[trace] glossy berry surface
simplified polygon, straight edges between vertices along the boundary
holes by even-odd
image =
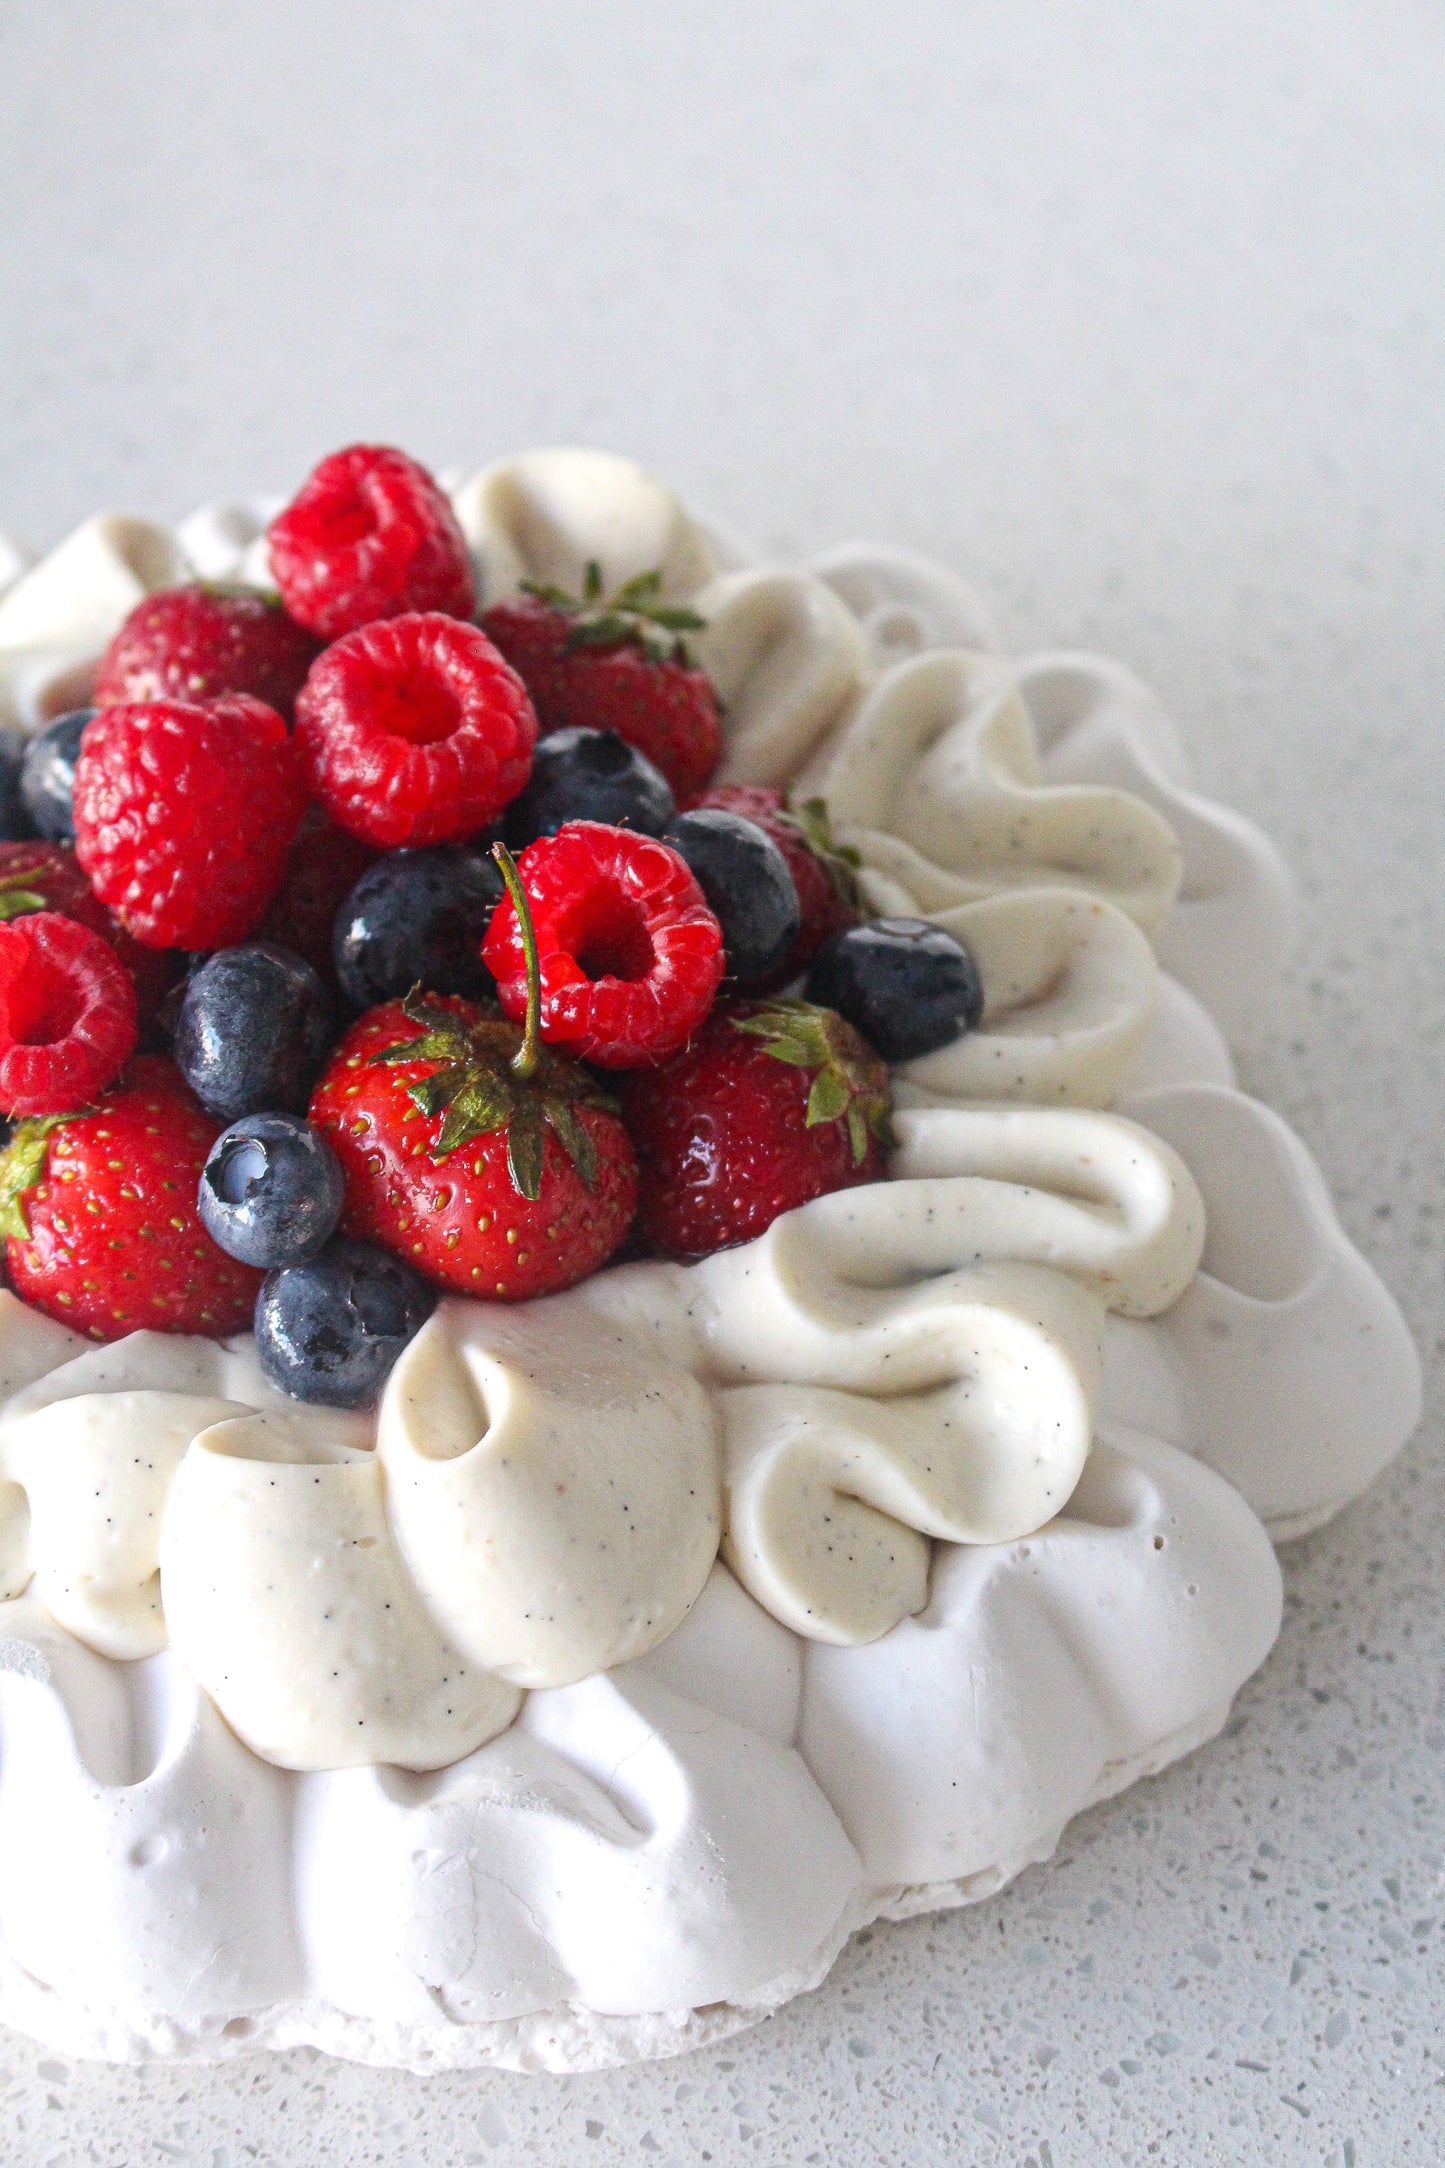
[[[21,797],[20,788],[23,764],[29,741],[18,731],[0,728],[0,842],[30,839],[37,832]]]
[[[831,1191],[881,1178],[888,1127],[889,1092],[887,1067],[842,1018],[798,1001],[721,1005],[687,1050],[663,1068],[628,1078],[623,1089],[624,1112],[637,1147],[642,1176],[638,1230],[651,1248],[673,1258],[695,1257],[756,1238],[781,1214]]]
[[[766,982],[790,956],[801,925],[801,905],[786,857],[761,827],[731,811],[701,808],[679,816],[665,831],[664,840],[686,860],[722,928],[727,978],[739,989],[746,990]]]
[[[76,853],[96,892],[140,943],[153,947],[205,950],[234,944],[249,934],[284,878],[289,848],[306,802],[306,784],[286,725],[273,709],[246,695],[231,695],[205,705],[171,702],[118,705],[100,710],[87,729],[77,765],[75,791]]]
[[[494,820],[527,782],[536,732],[534,713],[522,683],[478,628],[445,615],[427,612],[371,624],[328,647],[311,671],[296,708],[296,737],[313,792],[335,823],[380,850],[466,840]]]
[[[75,1111],[113,1082],[134,1050],[137,1039],[137,1003],[134,982],[106,939],[63,914],[39,911],[0,924],[0,1112],[25,1118]]]
[[[268,530],[271,567],[290,616],[320,638],[331,642],[363,625],[408,612],[440,612],[459,618],[470,617],[476,601],[470,556],[449,501],[426,469],[403,453],[390,447],[355,445],[324,458]]]
[[[492,977],[481,960],[481,947],[493,911],[503,894],[502,877],[487,851],[479,846],[458,845],[393,852],[375,862],[354,885],[336,916],[333,953],[336,977],[347,1000],[360,1011],[403,996],[412,988],[479,999],[494,992]]]
[[[151,593],[135,608],[112,639],[100,664],[93,697],[98,705],[169,699],[198,701],[233,693],[251,694],[287,718],[320,646],[314,636],[293,620],[275,598],[247,588],[193,583]]]
[[[69,840],[74,836],[73,789],[81,736],[97,710],[87,707],[62,715],[31,739],[22,760],[19,787],[21,802],[35,833],[45,838]]]
[[[600,1067],[619,1070],[663,1061],[687,1043],[711,1007],[724,967],[721,929],[692,873],[678,854],[660,842],[616,827],[582,821],[528,847],[518,865],[531,905],[540,960],[542,1035],[548,1042]],[[509,902],[496,910],[482,951],[507,1014],[520,1021],[526,1004],[523,946],[515,912]]]
[[[429,1317],[437,1299],[434,1291],[404,1263],[367,1243],[337,1237],[312,1261],[269,1272],[255,1305],[254,1328],[261,1366],[273,1384],[293,1398],[324,1405],[353,1408],[372,1402],[400,1354]]]
[[[482,627],[527,684],[543,734],[571,728],[607,729],[637,748],[666,778],[679,805],[690,805],[705,787],[717,763],[721,743],[717,695],[705,674],[690,663],[684,643],[650,614],[665,606],[649,595],[639,597],[643,607],[614,607],[619,598],[567,598],[550,591],[546,597],[525,594],[498,602],[483,615]],[[665,613],[700,628],[701,620],[685,611]]]
[[[211,1236],[227,1254],[249,1265],[271,1270],[304,1263],[316,1256],[337,1228],[344,1197],[344,1180],[339,1163],[316,1131],[302,1118],[284,1113],[260,1113],[231,1124],[215,1142],[207,1158],[198,1189],[199,1215]]]
[[[342,1224],[348,1233],[382,1244],[442,1286],[486,1299],[523,1299],[568,1287],[603,1265],[627,1234],[637,1198],[637,1168],[631,1140],[609,1101],[580,1066],[544,1050],[535,1078],[524,1084],[509,1069],[523,1042],[520,1028],[457,999],[387,1004],[361,1019],[343,1039],[313,1097],[310,1114],[343,1164],[348,1191]]]
[[[977,967],[967,950],[942,928],[923,920],[892,918],[871,921],[836,935],[818,955],[808,972],[805,989],[808,999],[838,1009],[889,1062],[905,1061],[941,1049],[978,1024],[984,1009],[984,993]]]
[[[789,865],[800,906],[800,928],[788,956],[763,984],[770,989],[799,978],[828,938],[865,916],[858,876],[858,856],[834,843],[823,802],[812,799],[796,812],[786,807],[781,792],[759,785],[719,785],[708,790],[700,805],[730,811],[756,824],[775,842]]]
[[[336,1029],[330,1000],[316,972],[297,954],[273,943],[252,942],[219,950],[193,973],[182,996],[174,1033],[176,1063],[205,1108],[227,1123],[264,1110],[303,1113]]]
[[[573,821],[591,820],[653,835],[660,834],[674,816],[675,800],[666,779],[647,757],[611,730],[566,728],[541,739],[534,750],[531,779],[506,812],[503,833],[514,852]]]
[[[140,1329],[215,1336],[239,1332],[249,1324],[261,1275],[224,1254],[207,1233],[199,1216],[196,1189],[219,1126],[198,1104],[171,1062],[143,1054],[93,1109],[65,1118],[21,1122],[0,1164],[0,1212],[10,1284],[24,1301],[77,1330],[108,1341]]]

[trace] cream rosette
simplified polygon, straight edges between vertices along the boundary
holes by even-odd
[[[1049,785],[1043,779],[1032,723],[1012,670],[990,655],[940,650],[897,665],[874,684],[827,753],[816,780],[839,830],[926,912],[947,908],[1002,891],[1066,887],[1113,902],[1152,936],[1163,924],[1178,889],[1183,857],[1165,818],[1128,792],[1093,784]]]
[[[33,731],[87,698],[103,650],[130,611],[149,593],[188,578],[190,568],[178,541],[167,529],[149,521],[107,513],[86,521],[41,561],[18,575],[0,598],[0,729]]]

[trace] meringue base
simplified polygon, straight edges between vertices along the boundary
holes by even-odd
[[[685,2054],[717,2044],[766,2020],[792,2000],[819,1987],[851,1937],[879,1920],[894,1921],[985,1902],[1028,1868],[1052,1858],[1068,1827],[1067,1821],[1046,1839],[987,1869],[943,1883],[905,1885],[875,1895],[858,1915],[841,1920],[808,1959],[764,1986],[747,2002],[720,2002],[697,2008],[613,2017],[569,2002],[512,2020],[471,2021],[447,2012],[442,1991],[433,1990],[437,2015],[433,2023],[390,2023],[356,2015],[314,1998],[287,2002],[245,2016],[179,2025],[171,2018],[90,2009],[59,1995],[0,1951],[0,2021],[64,2055],[120,2063],[216,2063],[267,2052],[309,2047],[347,2061],[421,2074],[492,2067],[521,2073],[581,2073]],[[1138,1756],[1107,1765],[1083,1811],[1162,1771],[1220,1733],[1232,1705],[1231,1697]]]

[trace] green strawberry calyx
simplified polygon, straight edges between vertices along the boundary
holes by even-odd
[[[31,1238],[24,1205],[25,1196],[44,1178],[51,1133],[59,1126],[75,1118],[73,1113],[24,1118],[17,1124],[10,1142],[0,1154],[0,1235],[25,1242]]]
[[[689,607],[667,603],[662,596],[663,575],[660,568],[648,569],[625,582],[609,596],[604,594],[601,566],[596,559],[586,565],[582,596],[576,596],[555,585],[523,581],[523,590],[571,621],[565,647],[569,651],[630,645],[640,647],[650,661],[693,667],[693,658],[684,635],[706,629],[707,620]]]
[[[860,853],[854,846],[839,843],[834,837],[827,802],[816,795],[806,800],[796,809],[785,801],[777,817],[795,832],[821,864],[835,895],[844,906],[862,916],[867,910],[860,877],[864,862]]]
[[[36,885],[37,879],[43,876],[43,867],[35,866],[0,876],[0,922],[6,922],[21,915],[47,909],[47,900],[42,889]]]
[[[527,1013],[520,1035],[516,1023],[490,1015],[472,1022],[431,1000],[416,986],[402,1001],[403,1014],[421,1029],[421,1036],[393,1043],[370,1057],[372,1065],[398,1065],[431,1060],[440,1066],[407,1086],[408,1096],[427,1117],[444,1116],[429,1156],[438,1161],[480,1136],[505,1130],[509,1175],[516,1192],[534,1203],[541,1195],[546,1133],[550,1130],[589,1192],[597,1182],[597,1154],[594,1139],[578,1115],[583,1107],[616,1114],[618,1105],[583,1066],[546,1048],[540,1040],[540,970],[530,909],[511,855],[500,843],[492,850],[519,918],[527,973]]]
[[[804,1120],[807,1128],[838,1121],[846,1122],[855,1166],[864,1161],[871,1138],[887,1149],[896,1143],[891,1120],[891,1102],[886,1065],[846,1020],[835,1011],[788,996],[770,1002],[750,1015],[733,1017],[734,1028],[762,1040],[764,1052],[776,1060],[806,1070],[812,1077]]]

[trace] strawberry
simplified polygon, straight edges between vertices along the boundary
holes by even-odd
[[[799,978],[828,939],[867,915],[860,882],[861,859],[857,851],[834,841],[825,800],[811,797],[795,812],[778,791],[758,785],[721,785],[705,793],[700,806],[729,811],[756,824],[777,844],[787,861],[798,894],[802,922],[785,962],[764,984],[764,990],[773,990]]]
[[[170,1060],[142,1055],[95,1107],[81,1112],[21,1121],[0,1160],[0,1232],[5,1236],[9,1284],[32,1307],[99,1340],[117,1339],[139,1329],[224,1336],[249,1327],[262,1274],[233,1260],[215,1244],[200,1222],[196,1196],[202,1169],[221,1125],[203,1112]]]
[[[325,1134],[347,1177],[343,1231],[386,1248],[443,1287],[483,1298],[523,1299],[565,1289],[598,1268],[622,1242],[634,1214],[638,1175],[632,1144],[610,1100],[586,1069],[540,1044],[540,980],[525,896],[510,857],[499,844],[494,853],[525,931],[529,952],[527,1017],[523,1028],[463,998],[413,994],[368,1012],[343,1038],[312,1096],[309,1119]]]
[[[687,1050],[662,1068],[630,1075],[624,1087],[624,1112],[643,1168],[638,1229],[655,1251],[678,1259],[703,1255],[759,1236],[780,1214],[831,1191],[881,1178],[884,1146],[890,1141],[888,1069],[837,1012],[794,1000],[742,1003],[717,1009]]]
[[[173,699],[195,702],[238,692],[253,695],[289,719],[312,661],[320,651],[319,641],[290,618],[276,598],[243,587],[195,583],[152,592],[135,608],[112,639],[100,664],[93,697],[98,705]]]
[[[684,635],[704,628],[706,621],[691,610],[662,601],[660,571],[644,572],[604,598],[599,565],[589,565],[583,595],[577,598],[556,587],[528,585],[521,595],[498,602],[481,618],[482,629],[527,686],[543,734],[570,727],[609,730],[644,754],[666,777],[680,810],[693,805],[717,763],[720,742],[719,707],[711,682],[693,663]]]

